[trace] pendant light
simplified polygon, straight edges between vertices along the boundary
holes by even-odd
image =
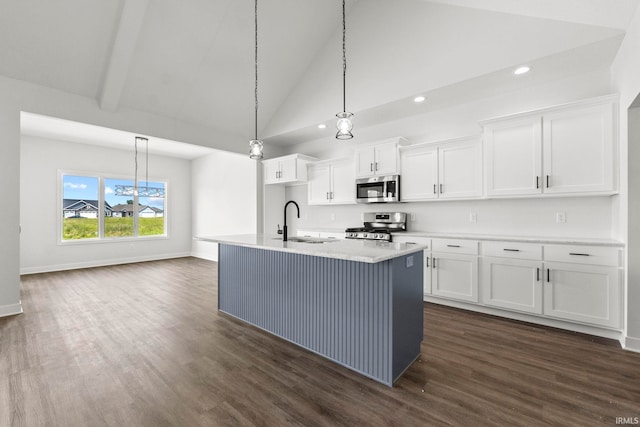
[[[353,127],[351,120],[350,120],[353,115],[352,113],[346,111],[346,25],[345,0],[342,0],[342,23],[343,27],[342,40],[343,68],[343,111],[335,115],[338,117],[337,126],[338,131],[335,138],[342,140],[352,139],[353,135],[351,131]]]
[[[134,146],[134,186],[124,185],[115,185],[114,194],[118,196],[131,196],[148,197],[165,198],[165,192],[164,188],[158,187],[149,187],[148,174],[149,167],[148,144],[148,138],[136,136]],[[145,172],[145,184],[144,188],[138,186],[138,143],[145,143],[145,161],[146,165]]]
[[[255,98],[255,138],[249,142],[250,148],[249,158],[259,160],[263,159],[263,141],[259,140],[257,134],[258,136],[258,0],[255,0],[255,54],[255,88],[254,92]]]

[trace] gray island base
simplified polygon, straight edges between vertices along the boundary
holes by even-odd
[[[206,240],[219,242],[218,280],[219,288],[219,310],[249,323],[386,385],[391,386],[420,355],[420,345],[423,338],[423,321],[422,280],[423,274],[422,249],[397,251],[395,256],[378,262],[367,262],[298,253],[289,249],[282,250],[230,244],[217,240]]]

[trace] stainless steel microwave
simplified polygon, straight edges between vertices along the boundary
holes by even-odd
[[[373,203],[396,202],[400,201],[400,175],[388,175],[386,176],[380,176],[357,179],[356,182],[356,201],[359,203]]]

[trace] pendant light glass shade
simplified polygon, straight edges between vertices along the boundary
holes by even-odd
[[[353,128],[353,125],[351,121],[352,113],[346,111],[346,71],[347,67],[346,58],[346,23],[345,0],[342,0],[342,10],[343,38],[342,42],[343,70],[343,111],[337,114],[338,120],[336,125],[338,130],[336,137],[337,139],[344,140],[352,139],[353,135],[351,132]]]
[[[255,87],[254,91],[255,111],[255,129],[255,137],[249,142],[250,148],[249,157],[255,160],[259,160],[263,159],[263,142],[258,139],[258,0],[255,0],[254,16],[255,28],[254,36],[255,44],[255,59],[254,63],[255,69]]]
[[[260,140],[251,140],[249,144],[250,146],[249,158],[256,160],[260,160],[263,159],[263,142]]]
[[[337,127],[338,131],[335,138],[339,139],[344,140],[353,138],[353,134],[351,132],[353,128],[353,125],[350,119],[353,115],[352,113],[348,112],[342,112],[335,115],[340,119],[337,122]]]

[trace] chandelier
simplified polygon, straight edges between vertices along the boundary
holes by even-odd
[[[165,189],[162,187],[150,187],[148,177],[149,164],[148,153],[148,139],[143,137],[136,136],[134,146],[134,165],[135,163],[134,172],[134,186],[126,185],[115,185],[114,194],[118,196],[133,196],[144,197],[165,198]],[[145,186],[143,187],[138,185],[138,143],[141,143],[144,142],[146,146],[145,151],[145,160],[146,164],[145,173]]]

